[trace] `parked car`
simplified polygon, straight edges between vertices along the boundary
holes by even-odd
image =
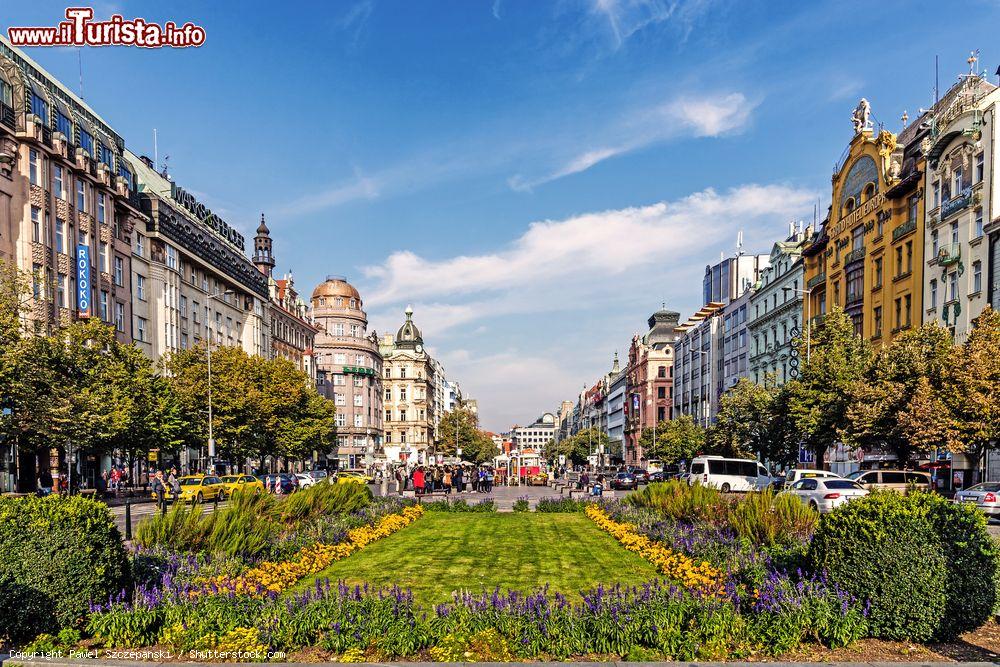
[[[177,500],[184,502],[201,503],[208,500],[224,500],[226,496],[224,485],[217,476],[191,475],[179,478],[180,490]],[[173,492],[168,489],[165,497],[173,500]]]
[[[699,456],[692,460],[688,481],[690,485],[697,483],[717,488],[725,493],[733,491],[748,491],[761,489],[767,487],[771,482],[770,474],[764,466],[756,460],[746,459],[725,458],[720,456]]]
[[[994,518],[1000,516],[1000,483],[994,482],[985,482],[957,492],[954,497],[955,503],[973,503],[989,517]]]
[[[264,485],[265,489],[269,491],[273,490],[277,481],[283,494],[288,494],[292,493],[298,488],[296,479],[293,475],[286,473],[271,473],[262,475],[258,479]]]
[[[778,490],[789,488],[796,482],[805,478],[842,478],[842,476],[832,472],[824,470],[803,468],[790,470],[782,477],[774,477],[772,480],[771,488]]]
[[[631,474],[636,477],[636,479],[639,484],[647,484],[650,480],[650,474],[643,468],[636,466],[627,466],[622,470]]]
[[[905,493],[911,488],[928,491],[932,490],[932,482],[930,474],[922,471],[902,470],[883,470],[856,471],[846,477],[857,482],[867,489],[887,489]]]
[[[617,490],[634,490],[638,488],[639,483],[637,477],[631,473],[623,471],[617,473],[612,477],[610,479],[610,488]]]
[[[665,474],[663,470],[659,470],[652,472],[648,475],[650,483],[661,482],[665,480]]]
[[[369,484],[373,483],[372,477],[368,475],[362,470],[343,470],[337,472],[335,478],[337,483],[352,483]]]
[[[843,478],[808,477],[795,482],[782,493],[793,495],[798,497],[813,509],[821,513],[828,513],[837,507],[857,498],[865,496],[870,493],[859,484],[851,480]]]
[[[327,481],[327,472],[320,470],[314,470],[295,474],[295,478],[297,479],[299,488],[306,489],[319,483]]]
[[[260,480],[251,475],[231,475],[220,478],[224,488],[224,495],[230,497],[236,492],[260,494],[264,492],[264,485]]]

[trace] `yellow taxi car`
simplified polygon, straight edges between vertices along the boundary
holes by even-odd
[[[373,478],[361,470],[343,470],[336,473],[336,481],[338,484],[345,483],[350,483],[369,484],[373,483]]]
[[[240,475],[222,476],[221,480],[223,487],[223,496],[220,496],[220,500],[226,497],[230,497],[236,492],[259,494],[266,492],[262,481],[251,475]]]
[[[222,482],[217,476],[191,475],[179,478],[180,492],[177,500],[187,502],[198,503],[216,499],[223,500],[228,496]],[[172,491],[168,489],[165,498],[174,499]]]

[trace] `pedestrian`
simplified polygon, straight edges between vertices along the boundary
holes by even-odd
[[[455,472],[453,480],[457,493],[462,493],[464,490],[464,466],[458,466]]]
[[[443,485],[444,491],[446,495],[450,495],[452,488],[452,473],[450,469],[446,469],[443,475]]]
[[[52,494],[54,482],[50,470],[44,467],[39,476],[38,482],[39,492],[40,495],[45,496]]]
[[[435,490],[443,490],[444,486],[444,472],[442,467],[438,466],[435,470],[434,477],[434,486]]]
[[[162,471],[157,471],[152,481],[151,488],[152,492],[154,495],[161,514],[165,514],[167,506],[166,497],[166,488]]]
[[[171,469],[171,471],[167,481],[170,491],[175,503],[176,503],[180,496],[181,490],[181,486],[178,478],[175,473],[175,469]]]
[[[494,481],[494,475],[492,469],[486,469],[484,472],[484,477],[486,490],[484,491],[489,494],[492,490]]]
[[[400,496],[402,496],[404,491],[405,484],[404,483],[404,476],[401,468],[396,468],[395,473],[395,478],[397,487],[397,491]]]
[[[479,490],[479,470],[473,470],[470,474],[470,481],[471,491],[476,494]]]
[[[420,496],[424,494],[425,478],[425,473],[421,467],[417,467],[413,473],[413,482],[415,493],[416,495]]]

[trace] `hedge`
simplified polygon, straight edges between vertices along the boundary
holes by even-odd
[[[16,644],[29,640],[43,632],[53,633],[64,627],[77,627],[83,621],[91,601],[104,601],[132,588],[131,566],[119,531],[107,506],[96,501],[79,497],[48,496],[44,498],[0,498],[0,639]]]

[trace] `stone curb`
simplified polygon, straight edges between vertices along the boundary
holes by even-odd
[[[665,665],[695,667],[815,667],[820,665],[827,667],[942,667],[946,665],[952,667],[1000,667],[998,663],[990,662],[778,662],[638,662],[611,661],[607,662],[542,662],[526,663],[542,667],[564,667],[568,664],[584,667],[588,666],[645,667]],[[316,663],[214,663],[177,661],[165,662],[137,660],[42,658],[17,658],[0,652],[0,667],[14,667],[19,665],[26,667],[133,667],[137,665],[144,667],[175,667],[180,664],[192,667],[217,667],[221,664],[260,665],[282,665],[286,667],[316,667]],[[510,667],[512,663],[450,663],[428,662],[357,663],[380,667],[442,667],[473,664],[495,667]]]

